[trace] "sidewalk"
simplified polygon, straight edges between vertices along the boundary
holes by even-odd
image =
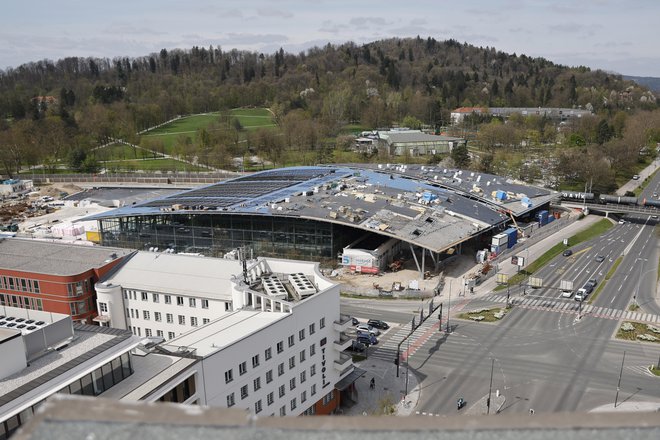
[[[388,408],[393,408],[394,415],[405,416],[413,414],[419,398],[419,388],[417,379],[412,370],[408,371],[408,393],[404,401],[406,386],[406,366],[404,361],[401,362],[398,379],[396,375],[396,366],[393,358],[391,362],[376,358],[369,358],[355,364],[368,372],[355,382],[358,394],[356,403],[351,408],[344,408],[343,415],[360,416],[382,415],[388,413]],[[372,378],[375,378],[375,387],[372,391],[369,385]]]

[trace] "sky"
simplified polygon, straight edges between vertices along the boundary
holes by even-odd
[[[240,1],[218,0],[29,0],[5,2],[0,13],[0,70],[43,59],[55,60],[69,56],[94,57],[144,56],[165,49],[218,46],[225,50],[235,49],[271,53],[282,47],[286,52],[297,53],[311,47],[352,41],[358,44],[394,37],[432,37],[438,40],[452,39],[483,47],[493,47],[504,52],[546,58],[556,63],[571,66],[584,66],[629,75],[660,77],[660,0],[406,0],[402,1],[374,0],[244,0]]]

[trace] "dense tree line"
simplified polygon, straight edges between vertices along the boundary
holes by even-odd
[[[167,50],[137,58],[120,57],[113,59],[71,57],[55,61],[43,60],[0,71],[0,154],[4,172],[12,173],[21,166],[39,164],[53,166],[76,154],[116,137],[139,144],[138,132],[178,115],[214,111],[246,106],[270,107],[284,136],[275,139],[266,132],[250,133],[249,146],[277,161],[284,149],[323,151],[326,138],[335,137],[346,123],[356,123],[366,128],[384,127],[404,121],[417,125],[439,126],[448,124],[450,109],[461,106],[529,106],[579,107],[592,109],[607,124],[594,132],[578,132],[572,142],[605,145],[613,138],[620,138],[614,119],[617,114],[656,109],[655,97],[646,90],[615,75],[582,67],[568,68],[543,59],[507,54],[488,47],[477,47],[452,40],[442,41],[420,37],[409,39],[389,39],[362,45],[350,43],[313,48],[298,54],[285,53],[282,49],[270,54],[207,47]],[[207,137],[196,136],[195,146],[183,137],[177,146],[182,156],[195,156],[211,165],[227,164],[227,155],[238,150],[236,133],[241,127],[229,127],[219,121],[219,129],[209,131]],[[556,134],[539,121],[539,141],[551,141]],[[492,126],[480,138],[487,139],[489,131],[506,133],[505,128]],[[484,140],[488,148],[497,148],[502,142]],[[515,135],[504,143],[516,144],[521,135]],[[54,104],[38,97],[55,96]]]

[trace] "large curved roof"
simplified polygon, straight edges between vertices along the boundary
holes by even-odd
[[[236,214],[293,217],[347,225],[400,239],[434,251],[442,251],[483,231],[505,223],[509,218],[507,210],[515,216],[522,215],[555,197],[555,193],[544,189],[512,182],[498,176],[416,165],[387,165],[293,167],[263,171],[96,215],[87,219],[100,219],[139,215],[156,215],[165,213],[200,214]]]

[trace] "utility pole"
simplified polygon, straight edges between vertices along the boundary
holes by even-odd
[[[442,311],[443,303],[441,303],[438,317],[439,323],[439,330],[441,333],[442,329]]]
[[[616,408],[617,404],[620,387],[622,376],[623,368],[625,360],[625,352],[626,354],[625,350],[623,353],[623,357],[621,366],[620,373],[618,381],[617,389],[615,397],[614,408]]]
[[[493,374],[494,366],[494,358],[492,358],[490,381],[489,391],[487,401],[487,415],[489,414],[490,408],[492,389]]]
[[[409,338],[407,341],[406,361],[406,369],[405,388],[405,396],[407,396],[408,392],[409,371],[409,359],[410,355],[409,348]]]
[[[449,292],[448,303],[447,319],[446,328],[446,332],[449,333],[450,331],[450,316],[451,296],[451,283]]]

